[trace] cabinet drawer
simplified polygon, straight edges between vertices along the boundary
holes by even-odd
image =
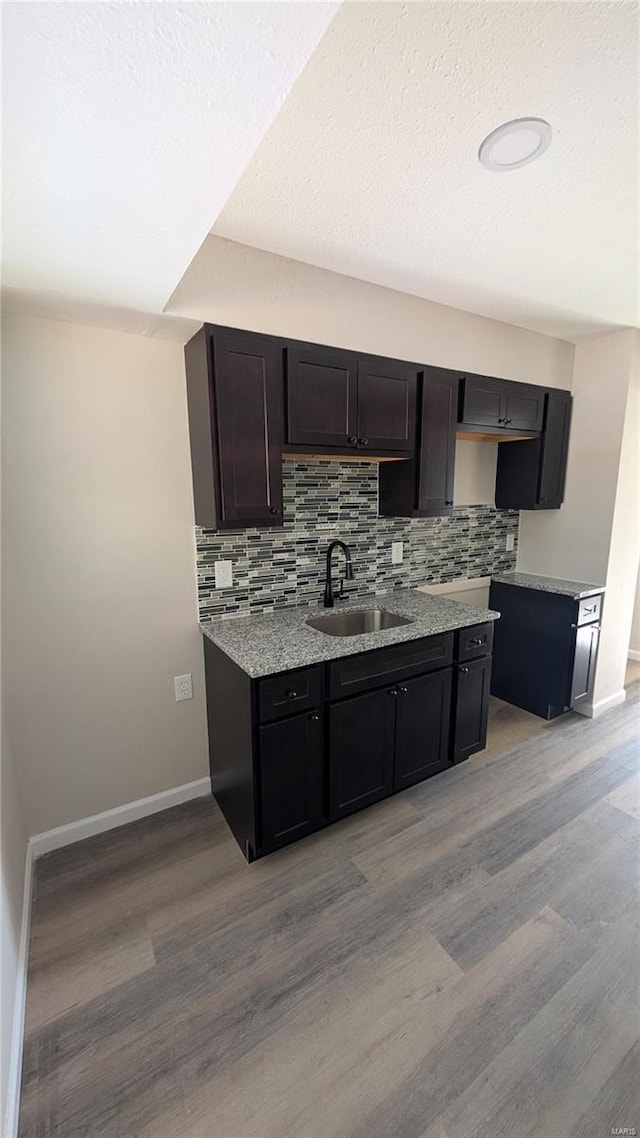
[[[321,665],[280,674],[258,681],[258,705],[260,722],[266,722],[280,718],[317,706],[321,699]]]
[[[456,633],[455,660],[459,662],[468,660],[478,657],[491,654],[493,641],[493,622],[487,622],[460,630]]]
[[[602,595],[598,595],[586,598],[579,602],[577,624],[580,626],[589,623],[596,622],[600,619],[602,603]]]
[[[356,655],[333,662],[329,666],[329,698],[337,699],[391,683],[410,676],[429,672],[451,664],[453,656],[453,632],[438,635]]]

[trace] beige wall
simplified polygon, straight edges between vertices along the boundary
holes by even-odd
[[[629,650],[635,654],[636,658],[640,659],[640,573],[639,571],[637,580],[631,632]]]
[[[545,573],[607,586],[594,702],[604,703],[622,690],[638,562],[638,520],[640,512],[637,439],[638,430],[636,333],[628,330],[589,339],[576,346],[573,388],[574,400],[565,500],[560,511],[521,514],[518,568],[524,572]]]
[[[574,346],[568,343],[288,259],[209,235],[167,305],[167,312],[181,316],[442,366],[470,370],[544,385],[570,388]]]
[[[45,320],[8,317],[3,328],[4,445],[4,629],[6,701],[30,834],[36,833],[205,776],[207,768],[201,644],[196,622],[193,518],[182,350],[180,344]],[[172,676],[189,672],[194,676],[195,700],[175,704]]]

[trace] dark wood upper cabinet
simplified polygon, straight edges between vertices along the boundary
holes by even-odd
[[[542,431],[538,437],[526,441],[504,443],[499,446],[496,483],[496,505],[501,508],[533,510],[544,509],[559,509],[563,501],[568,452],[572,399],[568,391],[550,390],[545,393],[544,415]]]
[[[206,325],[185,347],[188,405],[196,524],[206,528],[221,529],[282,524],[282,465],[283,419],[281,350],[274,339],[228,329],[213,329]]]
[[[448,753],[452,679],[451,669],[447,668],[431,674],[412,679],[398,685],[395,770],[394,775],[394,788],[401,789],[422,780],[450,766]]]
[[[544,425],[540,443],[540,457],[537,504],[538,508],[560,508],[564,498],[572,405],[572,397],[568,391],[552,391],[547,392]]]
[[[412,365],[397,361],[358,356],[348,351],[295,343],[286,347],[287,445],[317,448],[329,453],[333,451],[368,450],[373,454],[384,452],[412,453],[415,447],[415,415],[417,371]]]
[[[371,452],[390,451],[414,453],[416,441],[416,404],[417,370],[413,365],[399,361],[368,357],[358,360],[357,436],[359,448],[368,448]]]
[[[534,432],[542,430],[545,390],[540,387],[495,378],[476,375],[465,375],[462,381],[460,391],[459,421],[465,425],[490,428],[496,430]]]
[[[419,387],[418,410],[418,436],[416,457],[406,462],[388,463],[381,466],[379,474],[379,513],[384,516],[428,517],[451,514],[453,509],[455,459],[459,374],[445,369],[424,368]]]
[[[358,368],[356,355],[320,346],[295,344],[286,347],[287,411],[288,426],[286,439],[290,445],[310,446],[322,448],[357,446],[358,419],[357,406]]]

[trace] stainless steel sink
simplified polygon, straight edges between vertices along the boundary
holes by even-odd
[[[375,632],[412,623],[412,619],[374,608],[373,610],[359,610],[314,617],[307,620],[307,625],[328,635],[345,637]]]

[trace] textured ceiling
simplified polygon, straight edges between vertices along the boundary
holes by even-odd
[[[212,230],[215,234],[352,276],[567,339],[638,321],[637,179],[638,175],[638,5],[630,3],[507,2],[497,3],[346,3],[339,11],[245,171]],[[481,139],[504,120],[529,115],[548,118],[555,132],[551,147],[540,160],[515,172],[494,174],[481,167],[476,156]]]
[[[159,312],[200,245],[234,185],[337,9],[334,3],[152,3],[54,2],[3,3],[3,281],[10,288]]]

